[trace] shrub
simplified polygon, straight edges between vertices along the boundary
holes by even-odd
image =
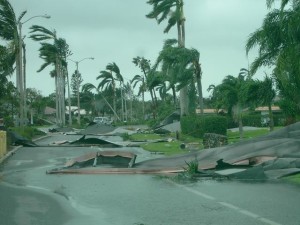
[[[242,118],[243,126],[261,127],[262,127],[262,119],[261,115],[244,115]]]
[[[220,116],[200,116],[194,115],[196,116],[190,116],[182,117],[180,123],[181,121],[181,129],[183,134],[187,134],[195,137],[202,138],[205,133],[214,133],[224,135],[226,135],[227,129],[227,121],[226,117]]]

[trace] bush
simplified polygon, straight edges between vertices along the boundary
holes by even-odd
[[[181,129],[183,134],[191,135],[192,136],[199,138],[203,138],[204,134],[207,133],[215,133],[217,134],[226,135],[227,129],[227,121],[226,117],[220,116],[200,116],[194,115],[196,116],[190,116],[182,117],[180,121],[181,123]]]
[[[22,136],[30,140],[35,136],[40,135],[44,135],[44,133],[35,128],[31,127],[14,127],[16,128],[12,128],[12,132],[13,131]]]
[[[244,115],[242,118],[243,126],[261,127],[262,127],[262,118],[260,114],[258,115]]]

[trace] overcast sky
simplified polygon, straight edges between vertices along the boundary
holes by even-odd
[[[34,25],[40,25],[52,30],[56,29],[58,37],[66,39],[73,54],[70,58],[77,61],[87,57],[94,57],[96,60],[85,60],[79,63],[79,70],[83,77],[84,83],[88,82],[98,84],[96,78],[108,63],[115,62],[119,67],[124,78],[128,82],[135,74],[140,74],[140,70],[132,63],[132,57],[142,56],[155,62],[164,40],[177,37],[176,27],[168,34],[163,33],[166,23],[158,25],[155,20],[148,19],[144,16],[153,9],[147,4],[147,0],[11,0],[10,1],[18,18],[22,11],[27,10],[27,14],[23,18],[23,22],[33,16],[46,14],[50,15],[51,19],[35,18],[23,24],[22,33],[27,36],[25,40],[27,51],[27,87],[35,88],[41,91],[44,96],[54,92],[54,79],[50,78],[49,71],[54,68],[46,69],[40,73],[36,72],[43,62],[39,57],[38,51],[40,44],[28,38],[29,26]],[[248,60],[245,53],[245,45],[248,35],[260,27],[267,12],[265,0],[185,0],[184,8],[186,19],[186,48],[196,48],[201,54],[200,60],[203,72],[203,88],[205,98],[209,95],[206,90],[210,84],[219,84],[226,75],[238,75],[240,68],[248,68]],[[75,70],[75,63],[69,60],[68,67],[70,76]],[[253,52],[249,58],[250,64],[257,52]],[[259,78],[263,76],[263,70],[254,77]],[[11,78],[15,80],[15,75]]]

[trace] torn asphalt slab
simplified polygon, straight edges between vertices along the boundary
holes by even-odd
[[[300,123],[296,123],[289,126],[270,133],[270,134],[222,147],[207,149],[200,151],[169,157],[165,157],[143,161],[135,164],[133,166],[130,170],[125,170],[122,168],[112,170],[111,173],[168,173],[168,171],[179,172],[186,166],[186,162],[190,162],[196,159],[199,165],[199,169],[209,169],[214,170],[222,159],[224,163],[233,167],[243,165],[245,170],[231,172],[230,177],[236,179],[262,179],[285,176],[290,173],[296,173],[300,167],[299,165],[300,151],[300,131]],[[83,171],[81,172],[84,173],[110,173],[108,168],[97,168]],[[81,173],[77,170],[71,172]],[[247,168],[247,166],[253,166],[253,168]],[[224,170],[229,168],[220,168]],[[269,171],[266,175],[265,171]]]

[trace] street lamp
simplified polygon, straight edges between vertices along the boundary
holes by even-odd
[[[26,81],[25,60],[25,46],[22,35],[22,25],[34,18],[39,17],[48,19],[51,18],[49,15],[39,15],[31,17],[23,22],[21,22],[21,20],[26,13],[26,11],[24,11],[22,15],[19,18],[17,22],[18,22],[19,35],[18,37],[19,43],[18,41],[19,47],[18,45],[19,53],[18,62],[16,63],[19,68],[17,69],[16,80],[17,88],[19,92],[20,96],[20,122],[21,126],[23,126],[25,121],[24,120],[26,116]],[[23,46],[24,48],[24,60],[23,57]]]
[[[78,114],[78,118],[77,121],[79,126],[81,124],[80,119],[80,89],[79,91],[80,87],[80,83],[78,79],[77,81],[76,85],[77,85],[76,89],[77,87],[77,104],[78,110],[77,108]],[[87,57],[82,59],[78,61],[77,61],[70,59],[68,59],[76,64],[76,72],[77,78],[78,78],[80,73],[79,72],[78,66],[80,62],[81,62],[87,59],[94,60],[94,58],[92,57]],[[69,113],[70,115],[70,110]],[[70,106],[69,107],[70,109]]]

